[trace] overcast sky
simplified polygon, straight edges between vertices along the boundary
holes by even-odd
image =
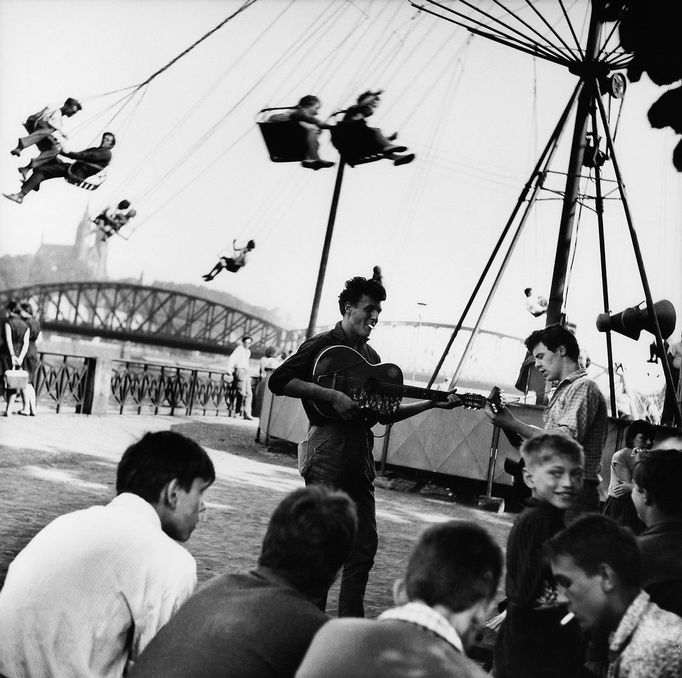
[[[562,68],[469,35],[463,29],[418,12],[404,0],[260,0],[147,86],[112,122],[113,106],[121,95],[99,96],[141,82],[242,4],[225,0],[0,0],[0,138],[5,151],[0,167],[0,190],[18,190],[17,160],[9,155],[27,115],[71,95],[81,99],[85,109],[69,121],[71,149],[96,145],[103,130],[115,131],[119,139],[106,183],[93,194],[53,180],[19,206],[3,199],[0,205],[0,255],[33,253],[41,242],[71,243],[81,215],[128,197],[140,215],[131,239],[111,238],[108,267],[111,276],[198,283],[235,238],[257,240],[249,265],[237,275],[223,273],[211,284],[257,304],[286,309],[294,326],[307,325],[336,170],[313,172],[297,165],[270,163],[254,120],[260,107],[294,104],[301,95],[315,93],[323,100],[322,116],[349,105],[360,91],[377,87],[386,90],[373,122],[388,132],[399,131],[399,141],[418,154],[415,163],[395,169],[387,160],[346,170],[319,320],[332,323],[337,315],[335,298],[346,277],[370,274],[373,264],[382,264],[389,294],[384,313],[386,318],[416,320],[420,301],[424,321],[455,323],[493,246],[576,81]],[[617,148],[655,299],[668,297],[682,313],[682,217],[681,182],[669,159],[676,140],[670,132],[649,129],[645,111],[660,92],[645,79],[628,88],[617,138]],[[488,329],[523,335],[530,325],[523,303],[523,286],[549,293],[560,210],[558,200],[542,202],[533,214],[485,323]],[[584,209],[566,307],[583,343],[598,355],[604,342],[593,322],[602,310],[595,219]],[[620,205],[613,200],[606,210],[611,306],[615,312],[644,300]],[[616,337],[616,356],[647,355],[648,336],[638,344]],[[589,1],[568,4],[577,30],[584,35]],[[572,123],[553,169],[565,170]],[[325,138],[321,155],[336,161],[339,157]],[[537,5],[553,19],[556,5],[548,0]],[[561,190],[564,179],[557,174],[550,185]]]

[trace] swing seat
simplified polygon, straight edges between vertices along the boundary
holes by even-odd
[[[77,161],[69,165],[66,171],[65,179],[68,183],[87,190],[95,190],[104,183],[106,176],[105,168],[91,163]]]
[[[298,121],[284,120],[277,120],[277,114],[271,117],[265,113],[280,110],[291,110],[292,106],[285,108],[272,108],[260,110],[257,122],[272,162],[300,162],[306,158],[307,152],[306,142],[307,136],[305,128]]]
[[[361,164],[371,163],[386,158],[377,142],[371,130],[365,125],[354,122],[347,122],[339,121],[331,130],[331,136],[332,144],[336,147],[345,163],[352,167]]]

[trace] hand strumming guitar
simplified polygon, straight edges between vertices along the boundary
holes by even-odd
[[[339,415],[340,419],[344,421],[356,421],[360,419],[361,414],[357,404],[354,400],[344,393],[339,391],[328,389],[330,399],[330,403],[335,412]]]

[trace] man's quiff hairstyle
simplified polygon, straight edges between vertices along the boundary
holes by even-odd
[[[442,605],[454,612],[464,611],[480,601],[492,599],[499,583],[503,561],[501,549],[485,529],[471,522],[451,521],[430,527],[422,533],[410,556],[405,577],[406,592],[410,601],[421,601],[430,606]]]
[[[680,489],[682,482],[682,450],[662,449],[639,452],[633,475],[636,485],[647,492],[660,510],[667,514],[682,516],[682,493]]]
[[[540,343],[544,344],[550,351],[556,351],[562,344],[566,349],[566,355],[574,361],[578,361],[580,351],[578,343],[574,334],[564,327],[558,324],[553,324],[531,333],[524,342],[527,349],[532,354],[535,347]]]
[[[197,478],[211,484],[215,479],[214,465],[205,450],[197,443],[184,435],[171,431],[160,431],[146,434],[137,442],[127,448],[122,457],[117,468],[116,487],[117,495],[125,492],[134,493],[153,505],[159,501],[162,489],[171,481],[177,479],[181,488],[188,492]]]
[[[327,592],[352,548],[357,530],[357,514],[354,503],[345,492],[331,490],[323,486],[312,486],[296,490],[285,497],[276,508],[270,519],[263,542],[258,564],[275,570],[297,589],[311,597],[319,597]]]
[[[550,461],[556,457],[566,458],[583,467],[585,463],[583,448],[578,442],[566,435],[555,433],[542,433],[525,440],[521,447],[521,454],[528,469],[533,469]]]
[[[353,305],[357,304],[361,297],[365,294],[377,302],[382,302],[386,300],[386,291],[383,285],[378,281],[373,278],[369,279],[360,276],[356,276],[346,281],[344,288],[338,298],[340,312],[344,316],[346,303]]]
[[[546,544],[545,550],[550,560],[555,560],[560,556],[570,556],[577,566],[589,576],[599,574],[601,565],[606,564],[615,572],[623,586],[630,588],[640,588],[642,580],[641,556],[636,540],[630,529],[620,525],[610,518],[600,514],[588,514],[577,519],[566,528],[550,539]]]

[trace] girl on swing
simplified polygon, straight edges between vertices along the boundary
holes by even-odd
[[[246,264],[248,253],[255,249],[255,244],[254,240],[249,240],[244,248],[237,248],[237,239],[233,240],[233,247],[234,253],[232,257],[220,257],[220,259],[209,273],[202,276],[205,281],[211,281],[223,269],[235,273]]]

